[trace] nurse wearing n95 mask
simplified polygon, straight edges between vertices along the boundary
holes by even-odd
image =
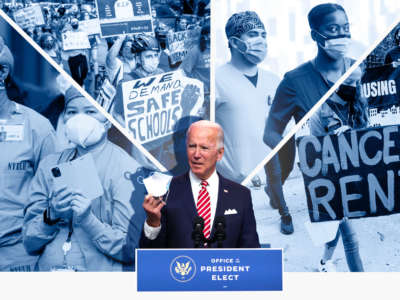
[[[66,136],[71,143],[72,147],[45,159],[41,164],[31,186],[31,205],[27,207],[24,222],[24,245],[29,252],[39,254],[38,266],[39,270],[48,271],[112,271],[133,270],[134,264],[134,250],[137,246],[144,217],[137,208],[142,204],[137,202],[143,199],[133,198],[134,188],[130,174],[135,173],[139,166],[128,154],[107,139],[107,132],[111,125],[109,121],[86,99],[76,90],[72,87],[66,93],[66,106],[63,116]],[[70,161],[89,153],[93,158],[97,172],[103,188],[103,195],[95,199],[87,199],[80,192],[68,186],[60,186],[53,184],[53,175],[51,170],[55,165]]]

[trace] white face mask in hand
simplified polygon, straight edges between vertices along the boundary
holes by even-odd
[[[91,146],[97,143],[104,137],[105,133],[105,126],[100,122],[96,119],[92,117],[85,114],[77,114],[69,119],[66,123],[66,136],[71,142],[84,148]]]

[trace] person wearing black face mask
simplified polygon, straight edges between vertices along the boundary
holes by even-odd
[[[85,79],[86,79],[88,72],[88,63],[87,54],[85,49],[77,49],[75,50],[69,50],[68,53],[69,58],[68,59],[68,63],[72,77],[78,84],[82,86]],[[76,18],[72,18],[70,26],[72,27],[72,31],[75,32],[81,31],[79,29],[79,22]]]
[[[73,30],[78,30],[79,26],[79,23],[71,23],[71,26]]]
[[[338,134],[353,128],[356,129],[363,128],[368,124],[367,107],[367,100],[361,97],[361,94],[358,90],[362,72],[360,68],[357,68],[344,82],[337,90],[321,107],[310,119],[310,130],[313,135],[319,136],[333,133]]]
[[[59,64],[61,63],[61,55],[58,48],[57,44],[53,36],[49,33],[44,33],[41,37],[40,39],[40,43],[39,43],[42,49]]]
[[[367,100],[361,97],[361,93],[359,91],[362,71],[358,67],[317,111],[309,120],[311,134],[318,136],[333,134],[339,135],[347,130],[363,128],[367,126],[368,120],[367,112],[368,108]],[[346,258],[350,271],[356,272],[363,271],[363,267],[358,248],[358,243],[355,232],[349,220],[345,218],[340,221],[329,222],[333,229],[337,228],[337,232],[336,236],[333,240],[326,243],[323,256],[320,262],[319,270],[323,272],[334,270],[333,264],[331,260],[340,236],[342,236],[343,243],[345,250]]]

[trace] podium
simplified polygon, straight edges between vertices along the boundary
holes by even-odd
[[[283,274],[282,249],[230,249],[206,248],[204,249],[137,249],[136,258],[137,285],[138,291],[261,291],[282,291],[282,278]]]

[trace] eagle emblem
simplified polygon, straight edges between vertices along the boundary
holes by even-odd
[[[183,276],[188,275],[192,269],[192,267],[190,267],[190,261],[188,261],[185,263],[180,263],[177,261],[176,260],[175,272],[180,275]]]
[[[196,264],[194,260],[188,256],[183,255],[181,256],[176,257],[171,261],[170,266],[170,274],[174,280],[175,280],[179,282],[186,282],[192,280],[196,273]]]

